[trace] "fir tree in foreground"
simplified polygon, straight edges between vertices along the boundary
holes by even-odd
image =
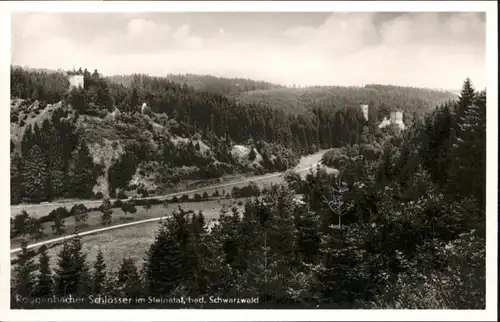
[[[26,297],[32,296],[35,290],[36,281],[35,278],[35,274],[36,266],[29,253],[27,249],[27,242],[23,239],[21,242],[21,251],[17,258],[18,262],[16,267],[14,271],[14,289],[16,294],[21,296]]]
[[[70,242],[65,241],[62,249],[59,255],[58,266],[55,271],[55,292],[57,296],[74,295],[84,295],[89,293],[91,286],[91,278],[86,261],[86,256],[82,251],[82,246],[80,237],[76,237]]]
[[[71,249],[71,247],[68,241],[65,241],[59,254],[58,255],[59,258],[57,264],[58,265],[55,271],[55,275],[54,279],[55,285],[55,294],[58,296],[64,296],[67,294],[71,294],[76,293],[76,280],[78,272],[75,271]]]
[[[47,253],[47,247],[44,245],[40,247],[39,254],[39,272],[36,287],[35,296],[42,297],[48,297],[52,295],[53,291],[54,283],[52,275],[52,272],[50,268],[50,260]]]
[[[160,228],[153,243],[150,247],[146,255],[144,271],[145,285],[149,293],[153,295],[165,295],[170,294],[174,291],[181,281],[182,277],[182,262],[178,239],[171,233],[169,225],[174,224],[170,218]]]
[[[92,291],[93,294],[100,294],[104,291],[105,287],[106,275],[106,263],[105,265],[103,254],[101,250],[99,249],[96,259],[93,266]]]
[[[135,297],[140,296],[143,292],[141,283],[141,279],[134,261],[130,258],[124,258],[121,264],[117,274],[117,278],[116,282],[117,290],[122,296]]]

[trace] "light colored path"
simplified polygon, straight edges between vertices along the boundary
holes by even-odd
[[[223,184],[211,185],[191,190],[177,192],[164,195],[147,197],[142,199],[154,199],[163,200],[177,196],[202,192],[209,190],[223,188],[245,183],[264,180],[282,176],[285,172],[280,172],[259,176],[255,176],[238,181],[231,181]],[[11,215],[19,212],[23,210],[27,210],[31,208],[35,208],[39,209],[44,208],[53,208],[46,211],[49,212],[56,207],[66,206],[70,209],[73,205],[82,204],[88,207],[96,207],[102,204],[102,200],[74,200],[76,201],[59,202],[35,204],[29,204],[11,205]],[[293,169],[297,172],[302,172],[307,171],[316,165],[321,163],[321,158],[326,151],[322,150],[314,154],[302,157],[298,165]],[[111,199],[112,203],[117,199]]]
[[[77,234],[74,234],[56,238],[32,244],[27,246],[27,249],[30,249],[40,247],[40,246],[59,242],[79,236],[83,236],[101,233],[107,231],[145,223],[154,221],[158,221],[166,218],[169,216],[162,216],[164,217],[159,217],[142,220],[137,221],[128,223],[120,224],[88,231]],[[277,173],[275,174],[252,177],[245,180],[239,182],[235,182],[214,186],[188,191],[181,192],[174,194],[161,196],[156,196],[151,198],[166,198],[180,194],[185,194],[202,191],[209,189],[220,188],[232,185],[250,182],[251,181],[258,181],[275,177],[281,176],[285,173]],[[317,162],[304,168],[300,169],[295,168],[295,171],[300,173],[301,172],[307,171],[312,168],[321,163],[321,161],[313,160]],[[10,249],[10,254],[12,255],[22,250],[20,248]]]

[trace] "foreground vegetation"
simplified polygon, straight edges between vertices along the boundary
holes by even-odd
[[[202,193],[196,193],[191,197],[186,194],[165,200],[160,200],[156,198],[134,198],[126,200],[118,199],[114,202],[106,199],[98,206],[88,208],[81,204],[77,204],[69,209],[65,207],[57,207],[46,215],[38,216],[30,215],[25,209],[11,219],[10,228],[11,248],[20,238],[29,240],[33,242],[37,242],[60,236],[67,235],[109,226],[118,219],[122,221],[135,221],[148,218],[148,214],[154,217],[162,217],[165,211],[156,207],[153,215],[148,213],[154,206],[161,205],[168,210],[172,205],[191,203],[220,204],[221,200],[237,200],[261,195],[261,190],[254,182],[241,187],[235,186],[229,191],[215,189],[213,193],[209,196],[207,192]],[[140,212],[145,213],[146,217],[136,216]]]
[[[352,146],[325,154],[324,162],[339,167],[340,175],[329,174],[320,168],[313,171],[304,180],[292,172],[286,176],[287,184],[273,187],[245,204],[243,214],[237,208],[223,210],[217,223],[210,230],[202,213],[180,209],[161,224],[142,264],[125,257],[118,271],[107,271],[104,262],[105,254],[99,253],[94,263],[88,263],[79,237],[64,243],[54,273],[49,269],[47,251],[43,249],[36,265],[25,247],[18,257],[11,292],[22,296],[79,295],[96,294],[116,296],[185,296],[258,297],[260,304],[266,307],[325,308],[415,308],[438,309],[485,309],[485,158],[486,92],[474,92],[470,82],[466,80],[459,101],[441,106],[402,135],[396,133],[383,140],[370,139],[367,146]],[[303,202],[297,202],[295,198],[299,190],[303,195]]]

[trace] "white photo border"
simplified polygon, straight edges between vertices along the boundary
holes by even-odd
[[[487,65],[488,69],[487,88],[487,229],[487,291],[486,310],[156,310],[10,310],[10,259],[9,254],[10,244],[7,220],[10,216],[4,215],[1,230],[0,315],[3,321],[200,321],[268,321],[272,320],[287,321],[347,321],[351,320],[388,321],[421,320],[438,321],[496,321],[497,313],[497,234],[498,122],[498,37],[497,1],[277,1],[139,1],[15,1],[1,1],[0,6],[0,101],[4,115],[1,125],[1,142],[3,154],[1,156],[1,173],[4,184],[1,196],[1,204],[6,214],[10,212],[9,186],[10,178],[9,166],[10,160],[8,152],[10,131],[7,105],[10,106],[11,21],[11,12],[169,12],[215,12],[250,12],[278,12],[369,11],[472,12],[487,12]]]

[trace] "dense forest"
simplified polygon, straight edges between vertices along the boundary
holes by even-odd
[[[210,88],[219,86],[223,90],[238,85],[250,90],[257,88],[261,90],[283,90],[271,84],[238,79],[184,76],[174,79],[206,81],[207,87],[200,90],[173,81],[169,78],[135,75],[119,78],[105,78],[96,70],[92,73],[83,68],[72,72],[84,76],[84,88],[69,88],[69,82],[62,71],[31,70],[12,66],[11,71],[11,98],[23,100],[21,108],[11,109],[11,125],[21,132],[18,142],[11,141],[12,203],[45,201],[61,197],[83,198],[102,197],[102,191],[94,191],[93,187],[103,176],[108,183],[111,197],[120,189],[128,189],[127,183],[139,169],[160,169],[156,177],[163,185],[172,186],[185,179],[215,178],[224,174],[245,171],[231,155],[231,149],[236,143],[251,147],[250,159],[259,153],[263,160],[255,170],[260,173],[271,171],[282,171],[295,165],[301,154],[313,153],[318,150],[366,142],[370,136],[381,136],[376,126],[385,109],[370,108],[369,122],[365,120],[359,108],[359,102],[385,102],[386,106],[403,106],[405,111],[423,112],[432,101],[445,99],[446,95],[421,89],[424,98],[416,100],[412,95],[400,95],[391,90],[372,90],[373,99],[363,90],[346,88],[348,99],[341,95],[339,101],[308,101],[308,113],[290,114],[286,109],[267,106],[265,102],[244,104],[228,95],[223,95]],[[95,164],[86,145],[116,136],[124,151],[111,165]],[[68,188],[76,185],[70,169],[88,169],[78,191]],[[34,122],[39,114],[58,102],[62,107],[39,123]],[[171,139],[176,137],[189,138],[192,143],[173,146]],[[200,139],[213,151],[211,156],[203,155],[200,150]],[[153,113],[141,114],[141,104],[147,103]],[[156,133],[154,128],[160,124],[167,128],[168,133]],[[399,88],[400,93],[413,92],[418,90]],[[31,104],[37,103],[38,109],[30,112]],[[388,92],[380,97],[379,92]],[[183,166],[191,166],[188,171]]]
[[[358,108],[360,103],[369,105],[372,113],[369,118],[378,123],[394,109],[400,109],[405,114],[405,122],[410,123],[421,118],[428,112],[434,109],[437,105],[456,98],[453,93],[429,89],[386,85],[369,84],[362,87],[321,86],[297,88],[282,88],[264,89],[241,93],[234,97],[243,104],[257,104],[264,106],[286,111],[293,114],[310,114],[317,107],[325,108],[332,107],[347,107]]]
[[[365,142],[352,141],[324,155],[324,163],[339,168],[339,175],[329,174],[320,168],[309,173],[304,180],[294,172],[287,173],[286,184],[273,187],[247,202],[242,213],[235,209],[222,209],[217,224],[209,229],[202,213],[180,209],[161,224],[143,263],[136,263],[125,257],[119,271],[107,272],[104,262],[105,254],[99,254],[94,264],[87,261],[80,237],[65,242],[54,271],[49,268],[46,249],[41,249],[39,262],[35,263],[24,242],[22,251],[18,256],[11,292],[24,296],[76,295],[143,296],[187,296],[258,297],[259,305],[243,307],[347,308],[466,309],[485,309],[485,302],[486,92],[476,92],[468,79],[457,101],[443,104],[410,127],[407,131],[378,137],[369,136]],[[210,305],[192,304],[187,307],[206,308]],[[302,194],[302,202],[296,202],[296,193]]]
[[[436,106],[435,102],[441,103],[451,98],[450,94],[431,91],[403,88],[374,90],[375,86],[370,86],[371,90],[351,88],[340,88],[349,95],[326,91],[331,98],[340,97],[337,101],[320,99],[307,101],[308,113],[290,115],[285,108],[277,108],[272,100],[261,99],[256,103],[241,103],[226,96],[212,92],[194,90],[186,84],[175,83],[166,78],[135,75],[126,84],[109,82],[96,71],[92,74],[84,69],[85,88],[82,93],[75,89],[67,94],[68,83],[61,73],[32,72],[18,68],[11,68],[11,96],[31,100],[38,100],[52,103],[66,98],[79,113],[92,113],[96,109],[106,109],[111,111],[115,105],[121,112],[138,111],[142,103],[146,102],[155,113],[165,113],[170,117],[189,126],[194,131],[200,131],[209,136],[223,137],[228,136],[235,142],[243,142],[250,139],[276,143],[300,152],[306,152],[313,146],[325,148],[342,146],[346,143],[354,143],[358,140],[363,126],[375,125],[389,109],[400,108],[413,120],[415,113],[420,114]],[[372,113],[367,124],[361,114],[359,107],[361,102],[373,103]],[[316,97],[321,97],[325,90],[311,93]],[[420,100],[414,98],[422,93]],[[404,95],[408,92],[413,95]]]
[[[201,75],[187,74],[181,75],[173,74],[169,74],[164,77],[173,82],[181,84],[186,84],[191,88],[198,91],[212,92],[223,95],[236,95],[245,92],[257,90],[280,88],[283,88],[283,86],[263,81],[257,81],[249,79],[217,77],[209,75]],[[135,76],[133,75],[116,75],[107,77],[111,82],[118,83],[126,86],[130,86],[134,80]]]

